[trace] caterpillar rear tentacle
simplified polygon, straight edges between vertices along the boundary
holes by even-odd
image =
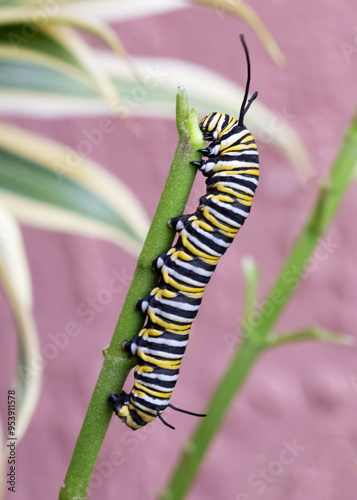
[[[206,194],[201,197],[196,211],[192,214],[172,218],[169,223],[178,233],[177,243],[167,252],[159,255],[154,264],[160,272],[159,285],[137,303],[147,317],[144,327],[131,341],[125,342],[124,348],[138,358],[138,364],[135,369],[134,385],[129,395],[123,392],[118,396],[113,393],[109,397],[109,401],[118,417],[133,430],[139,429],[158,417],[167,427],[174,428],[162,418],[163,411],[169,406],[180,412],[203,417],[204,415],[178,409],[169,402],[178,378],[181,361],[185,351],[191,326],[198,312],[204,291],[221,257],[230,246],[249,214],[259,177],[259,161],[257,149],[254,139],[243,123],[244,116],[258,93],[249,98],[250,66],[248,52],[243,38],[241,37],[247,60],[248,74],[246,87],[238,119],[224,113],[211,113],[201,120],[200,127],[206,141],[212,141],[209,146],[200,150],[206,158],[194,163],[206,177]]]

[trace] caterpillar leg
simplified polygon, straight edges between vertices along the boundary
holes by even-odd
[[[169,226],[173,228],[177,231],[181,231],[186,225],[191,215],[183,215],[169,219]]]
[[[147,309],[149,304],[150,294],[147,294],[143,299],[139,299],[136,303],[135,308],[137,311],[141,311],[144,313],[145,313]]]
[[[189,163],[195,166],[199,169],[201,170],[202,166],[202,161],[193,161]]]
[[[199,161],[190,162],[190,163],[195,166],[202,172],[204,176],[208,176],[211,175],[212,165],[213,167],[214,163],[203,160]]]
[[[133,355],[134,356],[136,356],[137,353],[139,336],[137,334],[133,339],[128,341],[124,341],[122,345],[123,350]]]
[[[140,299],[137,301],[135,306],[136,310],[140,310],[144,313],[146,312],[151,300],[159,289],[160,288],[156,287],[148,294],[141,299]],[[165,255],[167,254],[163,254],[161,255]]]
[[[164,263],[167,256],[167,254],[166,252],[162,252],[152,263],[152,267],[157,270],[160,270],[162,267]]]
[[[114,393],[111,393],[108,398],[108,401],[112,407],[114,412],[117,413],[121,410],[124,404],[126,404],[129,398],[128,394],[123,391],[118,395]]]

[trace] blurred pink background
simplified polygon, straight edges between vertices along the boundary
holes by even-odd
[[[288,60],[285,69],[275,66],[256,37],[242,22],[212,10],[196,8],[119,24],[115,27],[130,54],[180,58],[206,66],[242,85],[246,79],[238,33],[245,33],[252,61],[252,91],[259,90],[259,100],[278,114],[290,114],[290,124],[304,141],[317,176],[302,186],[287,160],[266,144],[261,150],[261,179],[250,219],[220,265],[208,289],[195,324],[172,402],[184,408],[203,412],[210,395],[230,361],[233,352],[226,339],[236,334],[244,295],[241,258],[251,254],[262,270],[259,301],[263,300],[285,260],[315,198],[318,182],[331,166],[356,107],[357,32],[356,7],[354,0],[328,0],[272,3],[259,0],[250,3],[276,39]],[[281,348],[265,353],[253,370],[236,400],[209,452],[188,499],[192,500],[299,500],[310,498],[317,500],[355,500],[357,480],[357,375],[356,348],[309,342]],[[63,331],[69,321],[76,322],[82,331],[45,367],[41,399],[27,433],[17,449],[17,493],[4,495],[6,499],[57,498],[102,362],[101,349],[109,343],[135,264],[135,259],[110,243],[24,227],[24,237],[34,284],[35,316],[43,347],[51,341],[49,334]],[[355,335],[357,290],[356,233],[353,229],[357,215],[356,188],[351,187],[324,242],[330,248],[312,260],[311,269],[297,291],[276,328],[281,333],[315,324],[337,332]],[[177,427],[175,433],[158,422],[134,434],[114,417],[107,434],[93,478],[90,499],[154,499],[166,483],[182,447],[197,422],[194,417],[170,413],[168,420]],[[154,213],[176,145],[175,121],[136,118],[125,121],[115,120],[115,131],[93,150],[92,157],[122,179],[139,197],[151,218]],[[101,116],[86,119],[53,121],[22,119],[8,120],[74,147],[82,138],[82,130],[97,128]],[[0,300],[2,330],[7,342],[0,353],[2,409],[15,365],[14,327],[3,293]],[[107,287],[114,269],[124,276],[123,289],[88,322],[76,312],[77,307]],[[294,459],[282,466],[277,462],[286,446],[298,445]],[[356,49],[347,58],[341,49],[344,42]],[[198,178],[195,193],[204,191],[203,179]],[[257,478],[263,468],[268,471],[267,479]],[[191,211],[199,196],[188,202]]]

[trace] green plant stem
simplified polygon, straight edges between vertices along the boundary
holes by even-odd
[[[231,403],[236,393],[240,388],[261,351],[266,345],[266,340],[292,293],[296,288],[300,279],[307,261],[329,225],[347,189],[353,180],[357,156],[357,113],[347,133],[341,150],[331,169],[329,183],[320,187],[318,199],[307,222],[296,242],[278,279],[268,296],[258,319],[252,320],[248,329],[249,335],[245,336],[239,349],[235,355],[232,363],[218,385],[208,405],[208,417],[199,424],[181,457],[163,494],[162,499],[182,500],[188,491],[196,476],[206,451],[218,430],[221,422]]]
[[[178,89],[176,107],[177,125],[179,140],[165,186],[141,253],[138,259],[136,269],[109,347],[104,352],[104,362],[78,438],[59,498],[63,500],[87,499],[87,490],[94,467],[113,412],[107,400],[111,392],[120,393],[129,372],[136,364],[135,358],[130,357],[122,349],[122,342],[135,336],[143,326],[145,316],[140,312],[135,310],[136,301],[149,293],[157,281],[158,275],[152,271],[152,261],[161,253],[171,247],[175,234],[174,230],[168,227],[168,220],[183,213],[196,173],[196,168],[188,163],[199,160],[202,155],[196,151],[206,146],[198,125],[197,115],[194,110],[189,111],[187,95],[182,87]]]
[[[245,257],[242,261],[242,267],[245,280],[245,299],[244,306],[242,314],[242,331],[245,336],[249,336],[251,332],[250,333],[251,324],[250,320],[251,316],[255,314],[256,310],[256,300],[259,282],[259,270],[254,260],[250,257]]]
[[[318,328],[310,328],[298,331],[287,334],[280,334],[270,333],[266,338],[265,348],[269,348],[281,346],[296,342],[310,340],[337,343],[347,345],[352,345],[354,340],[350,335],[345,335]]]
[[[178,500],[185,497],[203,459],[209,445],[219,428],[235,394],[242,386],[259,353],[258,347],[245,340],[242,344],[238,352],[221,381],[219,386],[225,390],[216,390],[210,401],[207,412],[208,417],[204,418],[201,422],[193,436],[185,445],[177,468],[170,484],[166,491],[165,489],[160,498],[162,500]]]
[[[307,223],[300,234],[284,267],[264,304],[256,329],[256,335],[264,337],[269,334],[281,313],[293,291],[297,288],[305,267],[306,263],[329,226],[347,189],[353,180],[357,156],[357,114],[356,114],[349,129],[346,134],[342,148],[330,171],[329,181],[320,186],[318,197]]]

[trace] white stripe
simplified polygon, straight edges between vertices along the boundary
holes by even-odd
[[[138,378],[138,382],[144,386],[144,387],[153,389],[159,391],[159,392],[164,390],[164,392],[168,392],[173,390],[173,388],[169,388],[160,386],[153,384],[147,383],[147,382],[140,379],[140,381]]]
[[[160,356],[160,351],[149,349],[151,348],[143,347],[139,347],[138,350],[138,352],[140,352],[148,354],[152,356],[159,356],[163,358],[177,359],[178,360],[182,358],[182,355],[180,354],[176,354],[168,353],[164,352],[163,354],[161,351],[162,356]]]
[[[212,162],[207,162],[207,166],[211,169],[215,167],[219,167],[223,169],[224,169],[225,166],[229,166],[239,168],[246,167],[257,168],[258,164],[256,163],[248,162],[240,160],[220,160],[220,161],[216,163]]]
[[[258,154],[257,150],[248,150],[230,151],[226,151],[223,149],[220,156],[226,155],[231,156],[239,156],[250,155],[254,155],[258,156]],[[227,149],[229,148],[224,148]],[[224,161],[226,160],[221,160]]]
[[[133,400],[133,405],[138,408],[154,416],[157,416],[157,412],[154,409],[150,408],[147,407],[139,403],[135,400],[134,402]],[[169,400],[159,400],[163,402],[163,404],[168,404]],[[141,396],[135,396],[137,397],[145,400],[145,398]]]
[[[146,341],[158,344],[163,344],[175,347],[184,347],[188,344],[188,339],[186,340],[178,340],[168,339],[157,337],[150,337],[145,339]]]
[[[169,403],[169,399],[165,399],[155,398],[150,396],[146,394],[142,395],[144,396],[136,396],[137,397],[151,403],[155,405],[164,405]],[[166,392],[170,392],[172,391],[168,391]],[[136,389],[139,390],[140,392],[140,389]],[[135,404],[137,403],[135,402],[134,402]],[[135,396],[135,394],[133,395]]]
[[[175,381],[178,379],[179,375],[180,374],[172,375],[156,374],[152,372],[153,373],[147,373],[139,371],[136,373],[140,373],[142,376],[150,378],[156,378],[162,381]]]
[[[254,191],[244,186],[234,183],[223,181],[221,182],[217,182],[214,186],[214,187],[221,186],[226,187],[224,186],[231,187],[235,190],[238,190],[243,191],[254,196]]]
[[[200,303],[199,305],[195,305],[187,304],[183,302],[178,302],[170,300],[154,298],[161,304],[168,305],[182,310],[189,311],[195,311],[199,309],[200,307]]]
[[[233,226],[234,227],[240,228],[242,225],[223,215],[214,209],[210,207],[207,207],[210,213],[211,214],[222,221],[223,221]]]
[[[257,155],[258,157],[258,152],[257,150],[247,149],[245,150],[240,150],[235,152],[235,154],[240,155],[248,154],[253,155]]]
[[[172,258],[173,261],[178,265],[185,268],[193,271],[197,274],[208,277],[212,276],[213,272],[214,271],[210,271],[196,267],[191,264],[190,264],[187,262]]]
[[[233,143],[237,141],[242,137],[246,135],[251,135],[249,131],[245,129],[245,130],[242,131],[238,133],[236,133],[227,138],[228,139],[221,140],[221,144],[225,145],[226,144]]]
[[[238,214],[246,218],[248,215],[248,213],[241,209],[235,207],[230,204],[226,204],[212,198],[212,201],[219,206],[223,207],[221,208],[226,208],[226,209]]]
[[[230,177],[236,179],[240,179],[245,181],[249,183],[254,183],[252,184],[258,185],[258,179],[254,178],[247,177],[247,175],[245,174],[236,174],[229,171],[227,171],[227,173],[222,174],[222,172],[218,172],[213,174],[212,178],[218,177],[218,178],[222,176],[223,175],[226,177]]]
[[[208,238],[218,245],[224,247],[224,248],[228,248],[229,247],[231,243],[230,242],[228,243],[220,239],[215,237],[211,232],[207,231],[204,230],[194,224],[193,225],[194,229],[200,234]]]

